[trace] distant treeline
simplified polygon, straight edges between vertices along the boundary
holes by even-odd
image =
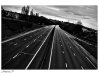
[[[21,24],[17,26],[17,25],[16,24],[17,30],[15,31],[17,31],[23,29],[22,31],[29,29],[27,30],[29,30],[35,27],[38,28],[36,27],[41,27],[49,25],[58,25],[64,30],[70,33],[71,34],[72,34],[85,40],[95,43],[97,43],[97,30],[96,30],[89,28],[83,26],[81,22],[82,21],[79,21],[75,24],[73,23],[60,21],[51,19],[49,19],[43,16],[39,16],[39,13],[34,14],[33,9],[29,12],[30,7],[29,6],[25,7],[26,6],[22,7],[21,13],[14,12],[6,10],[4,10],[3,6],[2,9],[2,21],[3,19],[2,24],[7,26],[6,27],[8,27],[8,30],[12,31],[13,29],[14,23],[14,21],[16,21],[15,23],[19,24],[19,23],[23,23],[21,26]],[[8,20],[9,18],[10,22],[13,22],[12,24],[13,24],[13,25],[10,24],[8,25]],[[5,29],[5,26],[4,26],[3,26],[4,27],[3,29]],[[25,22],[25,27],[24,25]],[[17,27],[18,28],[19,28],[18,30]],[[5,30],[1,30],[3,31]]]
[[[49,25],[54,24],[54,20],[45,18],[44,16],[39,16],[39,13],[34,14],[33,12],[33,8],[30,12],[30,16],[29,13],[29,8],[27,5],[27,7],[22,7],[22,9],[21,13],[14,12],[6,10],[5,11],[2,6],[2,10],[2,17],[11,18],[12,19],[21,20],[26,22],[37,23],[39,25]],[[28,10],[26,12],[25,8]]]
[[[70,23],[67,22],[66,24],[62,25],[60,25],[60,29],[61,28],[66,31],[75,36],[87,41],[88,42],[92,43],[96,45],[97,45],[97,30],[96,30],[82,26],[83,25]]]

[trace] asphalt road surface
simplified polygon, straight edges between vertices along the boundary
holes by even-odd
[[[93,57],[80,45],[74,40],[74,36],[73,36],[59,28],[59,26],[51,25],[53,26],[47,26],[30,32],[23,34],[25,35],[20,35],[2,42],[2,69],[12,70],[13,69],[30,69],[28,70],[33,69],[97,69],[97,60]]]

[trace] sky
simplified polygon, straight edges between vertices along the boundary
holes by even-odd
[[[67,21],[72,23],[76,23],[77,21],[81,21],[83,25],[84,26],[94,29],[98,30],[97,26],[98,16],[98,12],[97,14],[98,10],[96,9],[98,9],[96,5],[32,5],[34,6],[30,5],[28,6],[30,6],[30,10],[33,9],[33,13],[39,13],[40,17],[41,15],[51,19],[54,19],[67,22]],[[4,7],[4,9],[9,10],[16,12],[20,12],[19,13],[21,12],[21,8],[25,5],[7,5],[2,7]]]

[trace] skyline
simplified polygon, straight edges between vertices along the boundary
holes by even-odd
[[[97,25],[97,7],[96,5],[90,6],[92,5],[87,6],[89,5],[85,6],[87,5],[32,5],[34,6],[30,5],[28,6],[30,6],[30,10],[33,9],[33,13],[39,13],[40,16],[44,16],[48,18],[54,19],[62,21],[66,21],[66,22],[68,21],[74,23],[78,22],[76,21],[81,21],[83,25],[84,26],[94,29],[98,30]],[[16,12],[21,13],[21,8],[25,5],[17,5],[19,6],[15,5],[7,5],[2,7],[4,8],[4,9]]]

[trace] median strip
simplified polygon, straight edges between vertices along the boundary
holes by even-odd
[[[25,69],[25,70],[28,69],[28,68],[36,56],[40,50],[43,45],[47,39],[49,35],[53,29],[53,27],[45,39],[42,44],[37,51],[29,63]]]

